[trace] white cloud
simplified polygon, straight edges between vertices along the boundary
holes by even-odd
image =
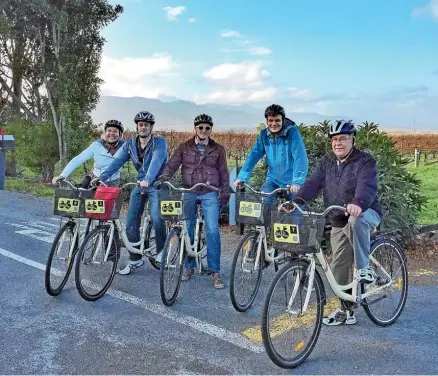
[[[192,17],[188,19],[189,24],[190,23],[192,23],[196,22],[196,18]]]
[[[416,18],[425,15],[429,15],[429,14],[436,20],[438,20],[438,0],[432,0],[424,7],[419,7],[415,8],[412,12],[412,17]]]
[[[179,75],[173,69],[179,66],[173,60],[171,55],[162,53],[156,53],[149,57],[133,58],[124,58],[118,59],[103,55],[99,75],[104,81],[101,89],[103,95],[132,96],[140,96],[152,98],[156,98],[161,94],[172,94],[171,90],[164,85],[159,83],[154,85],[150,82],[158,77],[165,78],[165,77]]]
[[[310,97],[310,91],[306,89],[299,89],[295,87],[291,87],[287,89],[288,95],[289,96],[296,99],[309,99]]]
[[[267,55],[272,53],[272,50],[269,49],[264,47],[254,47],[250,49],[250,53],[253,55]]]
[[[162,9],[166,12],[166,17],[171,21],[173,21],[177,19],[177,17],[181,15],[186,9],[186,7],[184,6],[179,6],[173,7],[167,6]]]
[[[241,38],[242,36],[238,31],[232,30],[227,31],[223,32],[219,35],[224,38]]]
[[[204,78],[215,81],[224,82],[228,84],[232,84],[234,86],[239,84],[252,85],[261,85],[264,79],[271,74],[267,71],[262,69],[263,62],[243,62],[241,63],[228,63],[217,65],[206,71],[203,73]]]
[[[269,87],[261,90],[237,90],[219,91],[215,91],[203,97],[198,98],[200,103],[212,102],[222,104],[240,104],[247,103],[264,102],[274,100],[277,89],[273,87]]]

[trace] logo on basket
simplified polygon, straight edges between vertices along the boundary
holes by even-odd
[[[78,199],[74,199],[60,198],[58,201],[57,209],[64,212],[71,213],[78,213],[79,211],[79,205],[80,201]]]
[[[298,244],[300,243],[299,231],[297,225],[284,224],[278,223],[274,223],[274,237],[276,242],[281,242],[285,243]]]
[[[85,212],[88,213],[101,214],[105,213],[105,207],[104,200],[100,200],[86,199],[85,202]]]
[[[162,215],[181,215],[182,213],[182,201],[164,201],[164,200],[160,202],[160,210]]]
[[[239,215],[241,216],[245,216],[250,217],[259,218],[261,214],[261,204],[259,203],[244,201],[240,201],[239,204]]]

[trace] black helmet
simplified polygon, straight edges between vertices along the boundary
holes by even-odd
[[[281,115],[284,122],[286,115],[284,108],[282,106],[275,104],[273,104],[266,108],[265,113],[265,119],[267,119],[269,115],[270,116],[276,116]]]
[[[137,123],[140,121],[148,122],[152,125],[156,124],[155,123],[155,118],[153,114],[147,111],[142,111],[135,115],[134,122]]]
[[[196,116],[194,120],[194,126],[197,126],[198,124],[205,123],[210,124],[208,125],[213,126],[213,120],[209,115],[205,114],[201,114],[197,116]]]
[[[330,138],[335,135],[342,134],[351,134],[355,135],[357,130],[354,124],[351,120],[345,121],[347,120],[337,120],[332,124],[330,125],[329,132],[329,136]]]
[[[123,126],[121,122],[117,120],[108,120],[105,124],[104,129],[105,131],[108,127],[112,127],[117,128],[122,134],[124,131],[124,130]]]

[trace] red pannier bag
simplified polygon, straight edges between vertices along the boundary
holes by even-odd
[[[106,220],[118,218],[120,211],[120,207],[118,198],[120,193],[120,188],[116,187],[111,187],[99,186],[96,190],[93,200],[85,200],[85,217],[95,219],[102,220]]]

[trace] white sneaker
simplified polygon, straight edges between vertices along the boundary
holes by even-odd
[[[368,266],[362,269],[357,270],[357,276],[358,282],[363,283],[370,284],[376,281],[377,276],[373,268],[369,265]]]
[[[139,260],[137,260],[133,261],[129,260],[124,268],[118,271],[118,274],[122,275],[126,275],[130,274],[133,270],[143,265],[144,263],[145,262],[141,259]]]
[[[356,324],[356,319],[353,311],[345,310],[347,311],[343,311],[340,309],[335,310],[332,314],[323,318],[323,323],[328,326],[336,326],[344,324],[347,325],[351,325]]]

